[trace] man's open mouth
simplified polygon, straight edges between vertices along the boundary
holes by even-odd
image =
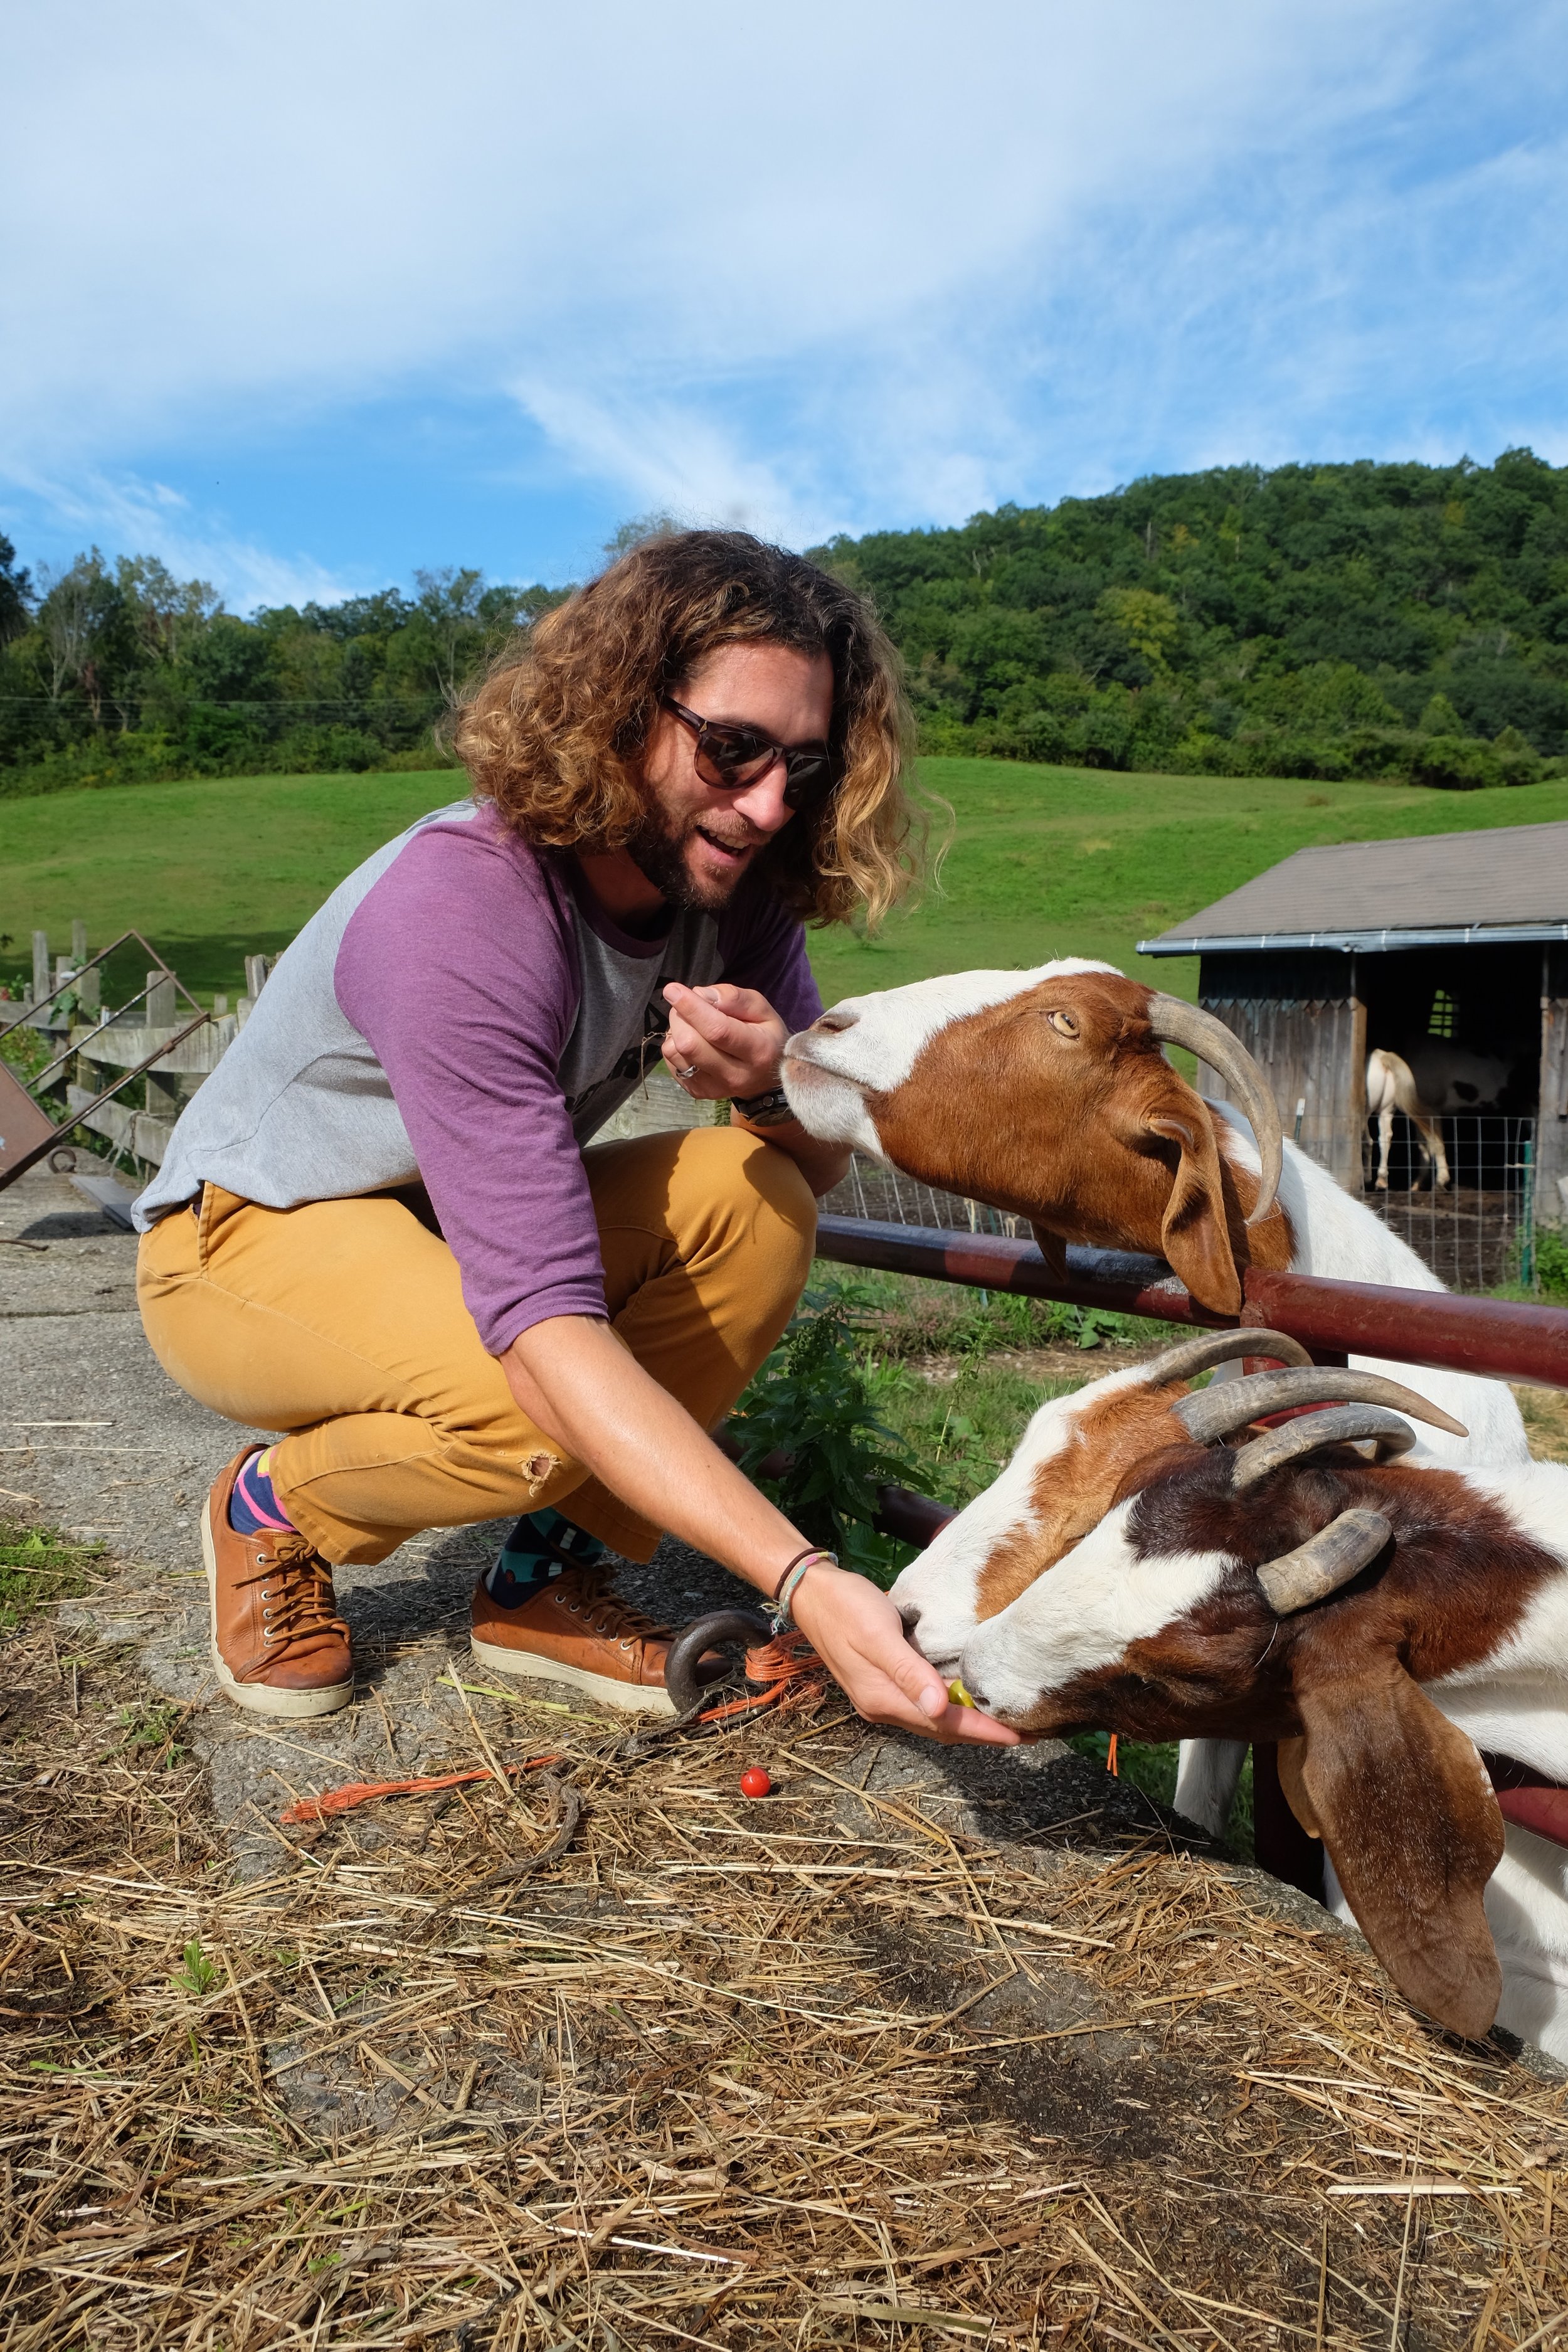
[[[731,842],[700,825],[695,828],[700,837],[712,849],[726,858],[739,864],[751,855],[755,845],[750,842]]]

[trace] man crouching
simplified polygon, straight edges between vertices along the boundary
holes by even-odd
[[[230,1699],[265,1716],[317,1717],[348,1703],[353,1670],[331,1569],[381,1560],[417,1530],[521,1515],[473,1597],[474,1650],[491,1671],[573,1682],[602,1704],[666,1711],[666,1633],[616,1597],[602,1563],[606,1549],[644,1559],[668,1529],[784,1602],[863,1715],[953,1739],[1012,1737],[950,1701],[881,1592],[810,1548],[709,1438],[785,1326],[811,1263],[817,1195],[839,1179],[846,1157],[805,1134],[778,1090],[781,1046],[820,1013],[802,922],[880,917],[913,878],[901,772],[908,724],[893,654],[865,603],[809,562],[738,532],[690,531],[644,544],[537,624],[459,712],[455,738],[474,796],[426,817],[351,874],[281,957],[239,1038],[179,1120],[164,1166],[139,1201],[139,1297],[150,1343],[172,1378],[223,1415],[281,1437],[237,1454],[208,1495],[203,1524],[216,1674]],[[592,1145],[658,1050],[690,1096],[733,1104],[729,1126]]]

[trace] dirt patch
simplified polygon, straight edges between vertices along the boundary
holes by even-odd
[[[1538,1459],[1568,1464],[1568,1391],[1516,1384],[1512,1389],[1521,1409],[1531,1454]]]

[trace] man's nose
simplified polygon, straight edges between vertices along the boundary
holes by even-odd
[[[783,828],[794,814],[784,797],[787,784],[787,769],[782,756],[731,799],[731,805],[758,831],[772,835]]]

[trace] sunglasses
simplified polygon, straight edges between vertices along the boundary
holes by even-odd
[[[712,790],[736,791],[750,786],[782,759],[787,771],[783,797],[787,807],[795,809],[836,781],[830,747],[821,742],[792,747],[773,742],[755,729],[710,721],[670,698],[661,697],[661,706],[694,734],[695,765],[699,778]]]

